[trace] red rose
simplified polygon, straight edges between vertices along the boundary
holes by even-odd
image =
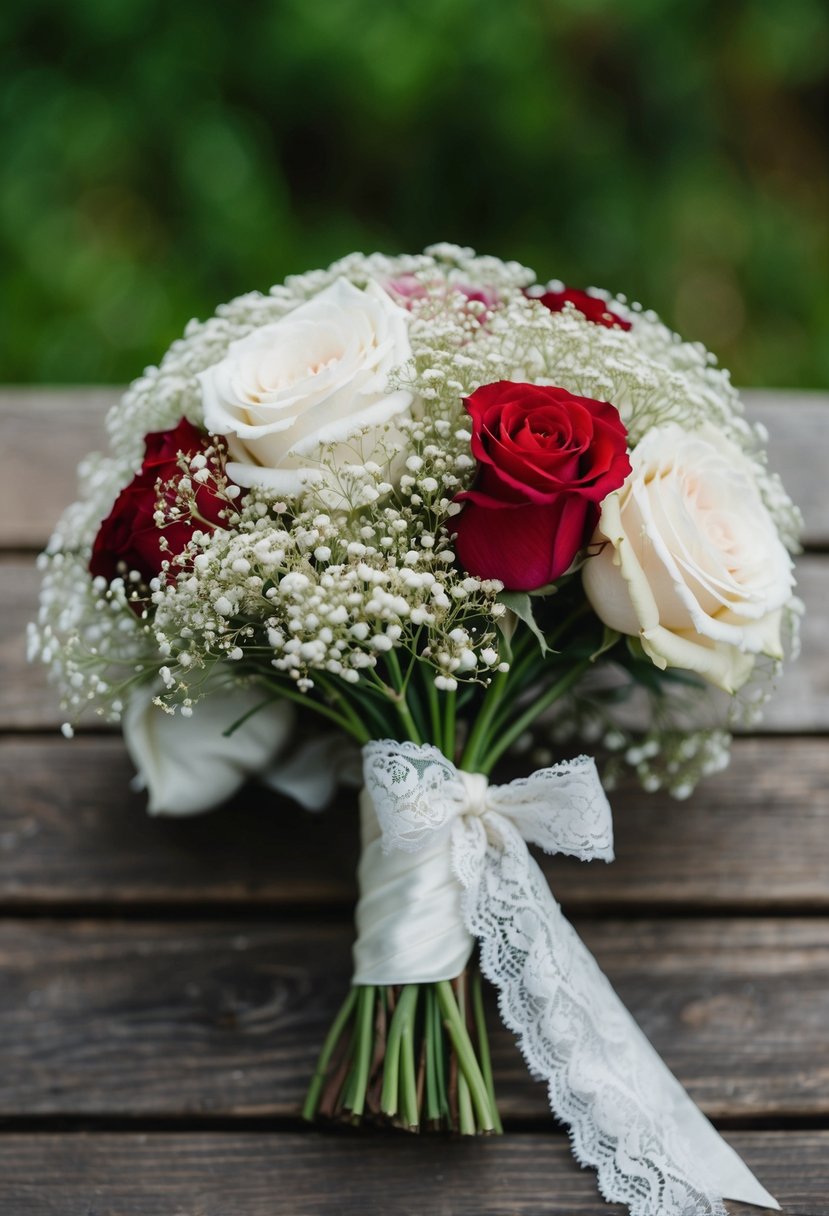
[[[577,554],[588,542],[598,520],[599,505],[606,495],[621,486],[631,469],[626,443],[626,430],[614,405],[573,395],[565,389],[502,381],[481,387],[464,401],[473,423],[471,449],[478,462],[478,475],[473,488],[456,496],[465,506],[454,522],[457,534],[456,550],[462,566],[473,575],[501,580],[509,590],[533,590],[550,583],[566,571]]]
[[[579,289],[565,288],[558,291],[548,291],[539,296],[532,296],[552,312],[561,312],[567,303],[571,304],[590,321],[608,328],[617,327],[628,332],[632,327],[631,323],[609,309],[604,300]]]
[[[184,476],[179,461],[179,455],[191,457],[220,442],[205,435],[183,418],[174,429],[146,435],[144,460],[140,471],[119,495],[109,516],[103,521],[94,542],[89,568],[93,577],[102,576],[109,582],[129,571],[137,571],[147,583],[161,571],[163,561],[183,553],[196,527],[205,531],[205,524],[219,525],[221,512],[227,505],[226,500],[219,497],[209,483],[205,485],[194,484],[198,512],[202,518],[196,522],[188,518],[158,527],[154,519],[159,497],[158,483],[164,486]],[[172,506],[176,496],[170,491],[161,494]],[[208,459],[208,466],[218,473],[215,462]],[[162,537],[166,538],[166,547],[161,549]]]

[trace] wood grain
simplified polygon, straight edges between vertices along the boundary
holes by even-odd
[[[741,394],[746,404],[748,417],[766,426],[769,434],[769,467],[780,475],[788,491],[799,505],[804,517],[804,543],[811,546],[825,546],[829,538],[829,495],[826,491],[826,454],[829,449],[829,393],[776,390],[743,390]]]
[[[52,733],[62,717],[41,670],[23,663],[25,625],[35,610],[38,582],[30,552],[43,546],[62,508],[76,496],[76,462],[104,442],[103,414],[120,389],[0,391],[0,732],[0,999],[0,1211],[15,1216],[376,1216],[429,1212],[439,1216],[597,1216],[622,1210],[600,1202],[592,1173],[580,1172],[509,1038],[491,1018],[499,1102],[512,1127],[550,1129],[469,1144],[366,1133],[360,1136],[297,1134],[296,1114],[322,1035],[349,978],[356,836],[353,798],[318,818],[251,787],[216,814],[185,821],[150,819],[128,787],[131,771],[120,739],[101,730],[67,742]],[[712,1118],[788,1129],[726,1135],[792,1216],[829,1216],[829,1131],[793,1131],[795,1120],[829,1121],[829,748],[815,734],[829,730],[829,557],[813,555],[799,561],[800,593],[807,602],[803,659],[789,668],[765,719],[767,737],[738,740],[731,769],[705,784],[689,804],[625,788],[613,796],[618,861],[608,867],[557,859],[544,862],[554,889],[658,1050]],[[824,550],[829,543],[825,466],[829,394],[744,393],[751,416],[768,426],[770,461],[804,509],[806,544]],[[107,1122],[120,1117],[135,1127],[166,1119],[176,1132],[35,1134],[37,1119]],[[280,1119],[272,1131],[233,1131],[246,1116]],[[227,1122],[227,1131],[198,1131],[207,1117]],[[732,1216],[757,1210],[730,1203]]]
[[[322,1037],[349,982],[352,933],[347,925],[321,924],[53,921],[7,922],[0,923],[0,1115],[188,1117],[296,1116]],[[673,919],[600,922],[575,920],[586,942],[653,1043],[707,1113],[716,1117],[829,1117],[829,919]],[[493,1057],[500,1108],[507,1119],[545,1118],[546,1095],[529,1077],[511,1039],[492,1019]]]
[[[0,729],[56,729],[63,720],[55,690],[48,686],[44,667],[26,663],[26,627],[36,614],[39,578],[32,558],[0,558]],[[790,732],[829,729],[829,620],[826,609],[829,599],[829,559],[821,556],[802,556],[798,562],[798,594],[806,603],[806,614],[802,623],[802,654],[799,661],[787,664],[774,696],[766,708],[763,725],[764,730]],[[93,716],[84,723],[88,729],[98,729],[98,722]]]
[[[349,905],[354,898],[357,838],[355,798],[347,795],[323,815],[310,814],[253,785],[225,807],[208,815],[182,819],[147,817],[143,797],[128,790],[132,769],[119,738],[79,737],[74,740],[8,737],[0,741],[0,907],[8,909],[47,906],[128,908],[148,904],[194,908],[212,903],[307,908]],[[613,793],[617,860],[611,865],[589,865],[565,858],[544,859],[544,866],[558,897],[567,908],[661,906],[829,909],[829,750],[822,739],[738,740],[730,769],[706,781],[689,802],[679,803],[663,794],[644,794],[632,784]]]
[[[86,454],[105,445],[104,412],[119,397],[120,388],[27,389],[0,390],[0,426],[5,440],[0,451],[0,546],[39,548],[46,542],[60,512],[76,495],[76,465]],[[824,493],[826,444],[829,433],[829,396],[825,393],[787,392],[783,390],[752,390],[744,392],[749,416],[765,423],[770,433],[770,466],[780,473],[790,492],[795,494],[805,516],[805,541],[811,545],[825,545],[829,539],[829,497]],[[31,486],[37,486],[37,495],[31,495]]]
[[[0,546],[11,548],[42,548],[61,512],[77,496],[77,468],[79,461],[91,452],[102,449],[106,443],[104,420],[106,412],[122,391],[114,388],[19,388],[0,391],[0,429],[4,438],[0,450]]]
[[[7,1135],[0,1137],[0,1203],[11,1216],[390,1216],[541,1216],[621,1216],[621,1206],[604,1204],[596,1193],[594,1173],[575,1166],[563,1135],[526,1134],[463,1142],[377,1135],[360,1138],[345,1136],[206,1133],[202,1134],[121,1134],[98,1135]],[[829,1132],[755,1133],[738,1132],[725,1137],[781,1203],[785,1216],[829,1216]],[[756,1216],[758,1208],[729,1203],[730,1216]]]
[[[27,663],[26,631],[28,623],[36,617],[40,578],[32,558],[0,558],[0,729],[56,730],[65,717],[60,710],[57,690],[49,685],[46,668],[40,663],[32,664]]]

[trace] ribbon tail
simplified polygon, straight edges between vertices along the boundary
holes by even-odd
[[[463,890],[462,908],[468,931],[480,940],[482,971],[498,990],[501,1018],[515,1034],[531,1073],[547,1084],[551,1109],[569,1128],[574,1154],[580,1164],[597,1169],[599,1189],[606,1200],[626,1204],[632,1216],[726,1216],[723,1197],[777,1209],[778,1205],[705,1118],[647,1040],[560,909],[518,830],[499,813],[454,825],[453,867]]]
[[[681,1091],[684,1102],[674,1111],[678,1133],[683,1137],[689,1155],[694,1161],[703,1163],[706,1177],[712,1187],[724,1198],[780,1211],[780,1205],[760,1183],[731,1146],[727,1144],[682,1088],[658,1056],[658,1061]],[[648,1044],[650,1051],[655,1050]]]

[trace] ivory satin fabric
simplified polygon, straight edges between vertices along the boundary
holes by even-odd
[[[383,854],[378,821],[370,795],[364,788],[359,797],[363,848],[358,873],[360,897],[355,916],[358,937],[354,947],[355,985],[389,985],[403,983],[428,983],[457,977],[465,969],[475,942],[464,926],[461,910],[461,889],[452,871],[450,839],[451,823],[435,835],[433,843],[416,853],[396,850]]]

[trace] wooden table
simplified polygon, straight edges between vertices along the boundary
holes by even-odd
[[[0,393],[3,436],[0,483],[0,908],[0,1211],[5,1216],[406,1216],[410,1214],[595,1216],[616,1211],[597,1199],[593,1174],[579,1171],[506,1034],[495,1035],[496,1077],[508,1134],[472,1143],[376,1134],[321,1134],[302,1125],[297,1111],[322,1035],[349,977],[355,850],[355,808],[347,798],[323,819],[253,789],[219,812],[192,821],[151,820],[129,786],[131,771],[119,736],[92,728],[64,741],[55,696],[23,658],[25,622],[33,615],[38,581],[33,560],[61,509],[73,497],[76,459],[101,442],[103,413],[114,389]],[[800,591],[807,604],[803,658],[787,673],[761,733],[737,740],[731,768],[683,804],[628,788],[614,795],[618,861],[598,869],[557,859],[547,866],[555,891],[630,1008],[695,1099],[778,1197],[787,1216],[829,1215],[829,754],[829,585],[828,400],[817,395],[753,393],[749,405],[772,433],[772,460],[805,510],[807,552],[799,561]]]

